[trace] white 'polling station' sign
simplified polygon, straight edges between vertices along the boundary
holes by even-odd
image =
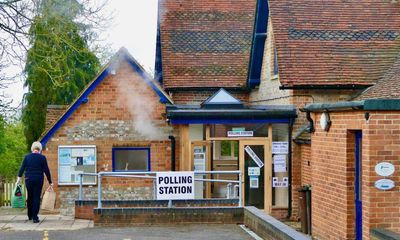
[[[157,172],[156,176],[157,184],[157,200],[167,200],[188,199],[194,199],[194,172]]]
[[[253,137],[253,131],[228,131],[227,134],[228,137]]]

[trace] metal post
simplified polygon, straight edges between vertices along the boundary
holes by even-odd
[[[98,176],[98,207],[99,209],[102,208],[101,198],[102,198],[101,183],[101,173],[99,173]]]
[[[230,199],[231,193],[230,192],[232,183],[228,183],[227,186],[227,199]]]
[[[239,185],[240,183],[236,185],[234,185],[234,196],[235,198],[238,197],[238,191]]]
[[[80,174],[80,178],[79,189],[79,195],[78,199],[81,200],[82,200],[82,196],[83,192],[82,194],[83,188],[82,190],[83,178],[83,174]]]
[[[153,200],[156,200],[157,194],[156,179],[153,179]]]
[[[242,204],[242,174],[240,171],[239,176],[239,207],[240,207],[244,206]]]

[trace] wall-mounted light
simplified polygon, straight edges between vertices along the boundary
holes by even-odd
[[[320,123],[321,129],[323,129],[325,131],[329,131],[330,125],[331,127],[331,122],[329,114],[329,111],[328,113],[327,111],[322,113],[320,119]]]

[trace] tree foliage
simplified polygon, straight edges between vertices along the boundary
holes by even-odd
[[[29,31],[31,47],[28,52],[25,68],[26,78],[25,85],[29,90],[25,97],[26,104],[23,110],[23,121],[25,125],[25,135],[29,144],[39,138],[45,127],[46,108],[48,104],[58,104],[63,105],[70,104],[99,70],[99,62],[94,53],[90,50],[88,46],[92,36],[92,32],[90,26],[77,22],[84,10],[83,6],[76,0],[41,0],[38,9],[38,14],[35,16]]]
[[[20,121],[16,122],[7,123],[1,119],[0,126],[0,176],[7,179],[11,179],[15,178],[24,156],[27,152],[27,148],[24,134],[23,133],[23,125]]]

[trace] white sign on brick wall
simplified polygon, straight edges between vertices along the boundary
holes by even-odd
[[[157,200],[166,200],[187,199],[194,199],[194,172],[157,172],[156,176],[157,184]]]

